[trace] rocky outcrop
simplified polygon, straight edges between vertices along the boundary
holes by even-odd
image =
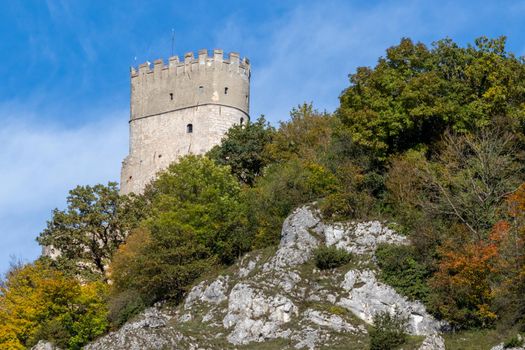
[[[147,309],[137,318],[131,322],[126,323],[123,327],[116,332],[111,333],[84,347],[87,350],[112,349],[127,349],[132,350],[169,348],[176,345],[183,339],[183,335],[174,328],[170,326],[170,321],[175,316],[165,311],[166,309],[162,310],[158,307],[153,307]]]
[[[250,253],[216,279],[200,282],[191,289],[184,302],[175,309],[164,306],[149,309],[116,332],[110,334],[85,347],[90,350],[115,349],[155,349],[162,348],[185,349],[200,349],[235,348],[265,342],[273,348],[286,349],[329,349],[342,344],[348,345],[348,349],[364,349],[368,344],[367,325],[371,324],[374,314],[379,312],[399,310],[410,319],[409,332],[415,335],[425,336],[419,350],[444,349],[443,339],[438,335],[441,324],[428,314],[421,303],[411,301],[400,295],[392,288],[377,280],[373,254],[379,243],[408,244],[407,240],[377,221],[328,225],[321,221],[315,210],[301,206],[283,224],[280,245],[276,251],[265,250]],[[333,245],[351,252],[355,257],[349,265],[329,271],[319,271],[312,262],[313,250],[321,244]]]
[[[374,272],[370,270],[351,270],[346,273],[341,287],[350,293],[343,295],[337,304],[348,309],[361,319],[370,324],[372,323],[373,318],[376,313],[385,312],[393,313],[397,310],[409,318],[409,333],[416,335],[431,335],[439,332],[442,325],[426,312],[425,308],[421,303],[408,301],[405,297],[400,296],[393,288],[377,281]]]
[[[31,348],[31,350],[60,350],[60,349],[51,343],[46,341],[40,340],[36,345]]]

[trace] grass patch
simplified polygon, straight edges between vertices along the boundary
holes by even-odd
[[[471,330],[452,333],[446,333],[442,335],[445,341],[446,350],[489,350],[494,346],[504,342],[508,341],[517,334],[517,331],[513,329],[485,329],[481,330]]]

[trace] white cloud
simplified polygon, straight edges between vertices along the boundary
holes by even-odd
[[[40,250],[34,239],[44,227],[51,214],[52,209],[56,207],[63,208],[68,191],[80,184],[93,184],[119,180],[120,163],[127,152],[127,112],[110,113],[107,117],[79,127],[68,129],[54,125],[43,125],[36,115],[21,115],[14,108],[7,111],[5,107],[0,113],[3,124],[0,134],[1,145],[0,150],[0,232],[0,271],[5,271],[11,254],[27,260],[34,259]]]
[[[263,113],[273,122],[286,119],[291,108],[303,102],[313,102],[318,109],[332,111],[338,107],[338,95],[348,86],[348,74],[353,73],[358,66],[373,66],[379,57],[384,55],[386,48],[397,44],[403,36],[427,43],[449,36],[455,38],[457,33],[464,33],[465,28],[480,27],[470,14],[469,5],[448,1],[437,3],[425,3],[418,1],[407,1],[403,2],[387,1],[365,5],[355,2],[334,0],[336,1],[307,2],[268,20],[257,27],[235,15],[228,19],[217,33],[215,41],[217,47],[234,48],[250,58],[252,63],[251,112],[253,118]]]

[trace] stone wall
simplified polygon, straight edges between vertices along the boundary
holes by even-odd
[[[214,105],[204,105],[166,113],[150,118],[138,119],[132,123],[130,129],[131,153],[123,162],[121,178],[121,193],[126,194],[131,192],[140,193],[159,171],[163,169],[183,155],[192,154],[203,154],[219,143],[221,139],[228,129],[235,124],[239,124],[242,118],[246,120],[246,115],[239,110],[229,107]],[[192,124],[193,132],[188,134],[187,130],[188,124]]]
[[[212,56],[208,55],[208,50],[200,50],[197,58],[191,53],[186,54],[183,63],[176,57],[172,57],[166,66],[162,60],[155,61],[152,69],[149,63],[140,65],[138,70],[131,68],[130,152],[123,162],[121,176],[121,193],[140,193],[158,172],[180,157],[189,154],[203,154],[219,143],[222,137],[232,125],[249,121],[249,94],[250,66],[247,59],[240,60],[238,54],[230,53],[228,59],[224,59],[222,50],[214,50]]]

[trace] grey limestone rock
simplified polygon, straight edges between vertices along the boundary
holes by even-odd
[[[254,289],[248,285],[240,283],[233,287],[229,299],[228,312],[223,320],[223,324],[226,329],[234,328],[228,336],[228,341],[234,344],[244,344],[254,341],[261,341],[278,337],[283,337],[285,333],[280,326],[290,321],[293,316],[298,314],[298,309],[291,300],[281,295],[268,296],[259,290]]]
[[[317,247],[319,243],[318,239],[309,232],[322,232],[323,226],[317,214],[307,207],[300,207],[293,212],[285,221],[283,225],[279,248],[275,255],[270,262],[263,266],[263,271],[278,270],[292,267],[303,263],[310,259],[313,249]]]
[[[169,323],[173,316],[162,311],[155,306],[144,311],[138,318],[128,322],[118,330],[98,339],[83,348],[87,350],[105,350],[109,349],[116,350],[129,350],[154,349],[169,348],[174,349],[181,348],[177,345],[183,337],[182,334],[170,326]]]
[[[426,337],[421,345],[418,349],[419,350],[445,350],[445,345],[444,340],[440,335],[436,333],[437,334],[433,334]]]
[[[338,304],[339,305],[348,309],[364,321],[371,324],[376,313],[383,312],[388,312],[392,313],[397,309],[404,314],[409,317],[409,330],[411,334],[418,335],[429,335],[438,332],[442,325],[426,312],[425,306],[418,302],[413,302],[400,295],[391,287],[380,282],[378,282],[373,271],[369,270],[360,271],[358,270],[350,270],[346,274],[341,287],[349,292],[346,296],[342,297]]]
[[[384,226],[378,221],[343,224],[334,224],[325,227],[324,232],[326,243],[329,246],[334,245],[339,248],[345,249],[349,252],[357,254],[374,253],[378,244],[384,243],[395,244],[408,244],[406,237],[398,235],[392,230]]]
[[[340,316],[323,312],[311,309],[307,309],[303,315],[309,321],[320,326],[326,327],[338,332],[355,332],[362,331],[362,329],[358,329],[349,323],[343,320]]]
[[[185,309],[189,309],[197,300],[213,304],[218,304],[227,299],[226,294],[228,287],[229,276],[219,276],[218,278],[207,286],[206,285],[206,281],[200,282],[197,286],[193,287],[186,297],[184,305]]]
[[[60,348],[49,342],[42,340],[40,340],[37,344],[32,347],[31,350],[60,350]]]

